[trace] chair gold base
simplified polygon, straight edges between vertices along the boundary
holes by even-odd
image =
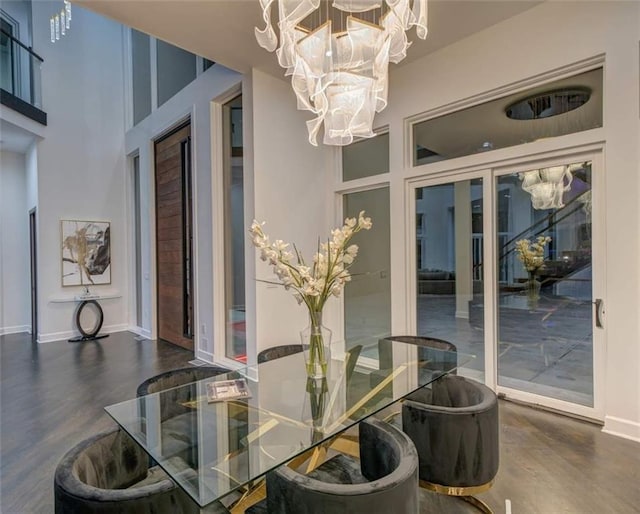
[[[473,495],[475,495],[486,491],[492,487],[494,480],[478,486],[464,487],[458,487],[446,486],[425,481],[420,479],[419,483],[420,487],[430,491],[449,496],[459,497],[462,500],[470,504],[480,511],[486,514],[493,514],[493,512],[487,504]]]

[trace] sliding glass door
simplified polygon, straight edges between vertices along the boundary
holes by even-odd
[[[497,377],[499,386],[587,407],[594,407],[594,327],[593,248],[592,199],[593,185],[592,160],[587,160],[540,168],[521,167],[521,171],[495,177],[497,240],[496,285],[497,294]]]
[[[415,299],[415,333],[420,336],[445,340],[456,345],[459,352],[475,354],[476,359],[459,373],[484,381],[508,397],[598,419],[601,415],[598,377],[604,360],[604,316],[602,264],[604,250],[601,221],[597,216],[598,192],[603,190],[599,175],[594,171],[600,154],[585,154],[578,158],[533,162],[469,174],[452,173],[449,179],[441,177],[413,182],[411,215],[415,237],[415,264],[413,280]]]

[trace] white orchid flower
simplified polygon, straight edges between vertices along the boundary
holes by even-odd
[[[339,297],[345,284],[352,280],[348,268],[354,261],[358,253],[358,245],[348,243],[354,235],[361,230],[368,230],[373,226],[371,221],[362,210],[356,218],[346,218],[343,226],[332,230],[328,241],[319,245],[319,251],[313,255],[313,266],[306,266],[301,255],[287,250],[290,245],[277,238],[272,244],[263,230],[264,222],[253,221],[249,230],[253,244],[260,250],[260,258],[273,266],[273,271],[285,289],[293,291],[294,297],[299,304],[305,303],[312,312],[321,311],[330,295]],[[527,251],[530,244],[527,240]]]
[[[359,213],[358,220],[358,227],[365,230],[368,230],[372,228],[372,223],[371,218],[367,217],[364,217],[364,212],[366,211],[362,211]]]

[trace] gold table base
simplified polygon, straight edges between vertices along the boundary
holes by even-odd
[[[356,437],[346,434],[341,434],[296,457],[287,463],[290,468],[295,469],[301,467],[304,463],[308,461],[306,473],[309,473],[326,461],[329,449],[355,457],[359,457],[359,443]],[[244,514],[246,509],[266,498],[266,480],[262,479],[251,486],[246,491],[233,505],[229,507],[231,514]]]

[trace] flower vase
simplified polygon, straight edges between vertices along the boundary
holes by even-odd
[[[306,390],[308,398],[303,411],[303,418],[306,422],[310,417],[312,427],[311,441],[318,442],[322,440],[324,435],[323,426],[326,406],[328,398],[328,386],[326,378],[319,379],[307,378]]]
[[[332,331],[322,325],[322,312],[314,312],[310,314],[310,325],[300,333],[307,374],[308,378],[317,379],[326,378],[328,365],[330,361],[330,348]]]
[[[526,286],[527,301],[529,308],[534,309],[537,307],[537,303],[540,297],[540,293],[541,283],[537,280],[535,271],[528,271],[529,275]]]

